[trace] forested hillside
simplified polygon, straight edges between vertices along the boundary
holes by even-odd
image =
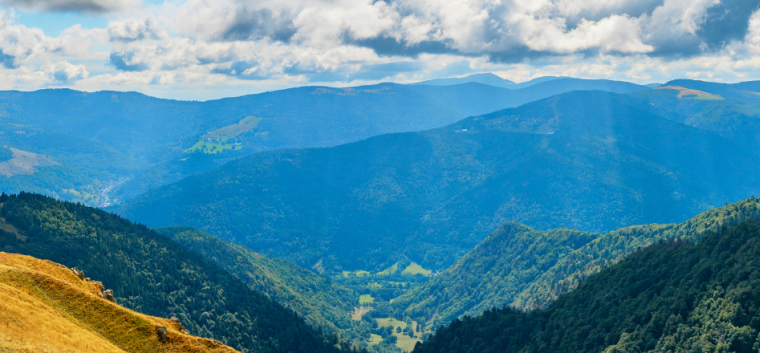
[[[223,241],[208,234],[191,228],[177,227],[169,227],[156,230],[189,250],[213,262],[219,267],[234,275],[253,289],[266,295],[275,302],[281,303],[305,318],[308,323],[334,332],[340,329],[347,329],[351,327],[349,313],[354,309],[352,304],[359,303],[359,295],[347,288],[289,262],[260,255],[244,247]]]
[[[483,352],[684,352],[688,351],[735,352],[756,352],[760,325],[760,222],[749,220],[704,236],[696,245],[683,239],[664,241],[636,251],[622,261],[591,277],[577,289],[561,296],[545,310],[535,310],[527,313],[510,308],[492,309],[475,318],[457,319],[448,326],[440,328],[428,341],[416,347],[415,353]]]
[[[510,306],[523,310],[545,307],[562,294],[571,291],[590,276],[620,260],[637,249],[662,240],[682,239],[694,242],[707,232],[711,232],[749,220],[760,221],[760,199],[754,198],[706,212],[680,224],[630,226],[604,234],[587,233],[565,229],[538,231],[520,224],[509,222],[498,229],[449,269],[419,287],[414,288],[394,301],[393,305],[399,312],[395,315],[411,317],[418,321],[424,321],[435,327],[466,315],[474,317],[489,309]]]
[[[82,269],[88,277],[102,281],[106,288],[112,289],[117,303],[125,307],[147,315],[167,318],[176,316],[191,334],[215,339],[244,352],[336,352],[337,337],[327,337],[309,326],[295,313],[270,300],[264,295],[250,289],[242,282],[210,262],[146,227],[100,210],[29,193],[0,196],[2,224],[0,235],[0,249],[6,252],[20,253]]]
[[[0,351],[12,353],[19,352],[164,353],[231,353],[238,352],[218,342],[193,336],[187,333],[181,323],[165,318],[147,316],[127,309],[101,296],[106,290],[98,281],[78,277],[74,270],[52,262],[21,255],[0,252],[0,313],[5,324],[0,332]]]
[[[244,157],[220,168],[144,194],[119,208],[118,212],[151,226],[183,225],[195,227],[262,253],[288,259],[306,268],[320,261],[328,269],[380,271],[404,258],[436,271],[447,268],[507,220],[519,221],[535,229],[570,228],[586,231],[604,232],[632,224],[681,222],[708,209],[760,194],[760,157],[718,135],[655,116],[650,103],[629,96],[600,92],[571,92],[514,108],[464,120],[440,129],[417,133],[390,134],[332,148],[275,151]]]

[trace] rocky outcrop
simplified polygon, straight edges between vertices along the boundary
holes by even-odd
[[[79,278],[82,280],[85,280],[85,276],[84,271],[78,269],[78,268],[75,267],[71,269],[74,274]]]
[[[157,333],[159,341],[163,343],[165,343],[169,341],[169,337],[168,335],[167,328],[163,326],[159,326],[157,329]]]
[[[107,290],[102,291],[98,294],[100,297],[115,303],[115,297],[113,296],[113,292],[111,289],[107,289]]]

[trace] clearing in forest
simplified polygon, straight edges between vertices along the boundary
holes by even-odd
[[[11,147],[7,147],[12,151],[12,159],[0,163],[0,174],[9,177],[16,175],[27,175],[32,174],[36,171],[34,167],[42,167],[59,165],[59,163],[55,162],[52,158],[39,154],[24,151]]]

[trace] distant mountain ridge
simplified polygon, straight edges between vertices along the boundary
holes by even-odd
[[[620,94],[647,88],[630,84],[577,80],[559,83],[542,92],[534,87],[532,91],[510,90],[486,85],[442,86],[438,87],[392,84],[388,83],[348,88],[304,87],[204,102],[178,101],[154,98],[133,92],[82,92],[65,89],[53,89],[30,92],[8,91],[0,92],[0,146],[12,147],[33,158],[31,165],[22,157],[0,163],[0,188],[7,192],[32,191],[92,205],[116,204],[146,191],[219,166],[243,155],[274,149],[328,147],[357,141],[381,134],[425,130],[444,126],[471,115],[478,115],[576,89],[609,89]],[[245,129],[232,131],[234,126],[245,120],[250,122]]]
[[[284,150],[259,154],[234,161],[217,170],[202,174],[145,194],[117,210],[122,214],[152,226],[181,225],[192,226],[269,255],[286,258],[308,268],[321,259],[327,269],[382,271],[403,256],[431,270],[448,267],[507,220],[517,220],[540,230],[564,227],[603,232],[631,224],[680,222],[709,208],[758,194],[759,156],[719,136],[656,116],[650,103],[636,98],[612,93],[576,91],[479,117],[469,118],[443,128],[419,133],[389,134],[354,143],[326,149]]]
[[[415,85],[423,85],[440,86],[453,85],[474,82],[493,86],[497,87],[508,88],[516,84],[514,82],[500,77],[491,73],[482,73],[478,74],[474,74],[458,78],[444,78],[428,80],[415,83]]]

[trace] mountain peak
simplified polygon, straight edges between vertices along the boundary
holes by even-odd
[[[418,85],[445,86],[462,84],[467,83],[478,83],[505,88],[511,88],[515,83],[509,80],[500,77],[492,73],[488,72],[489,73],[479,73],[457,78],[445,78],[428,80],[416,83]]]

